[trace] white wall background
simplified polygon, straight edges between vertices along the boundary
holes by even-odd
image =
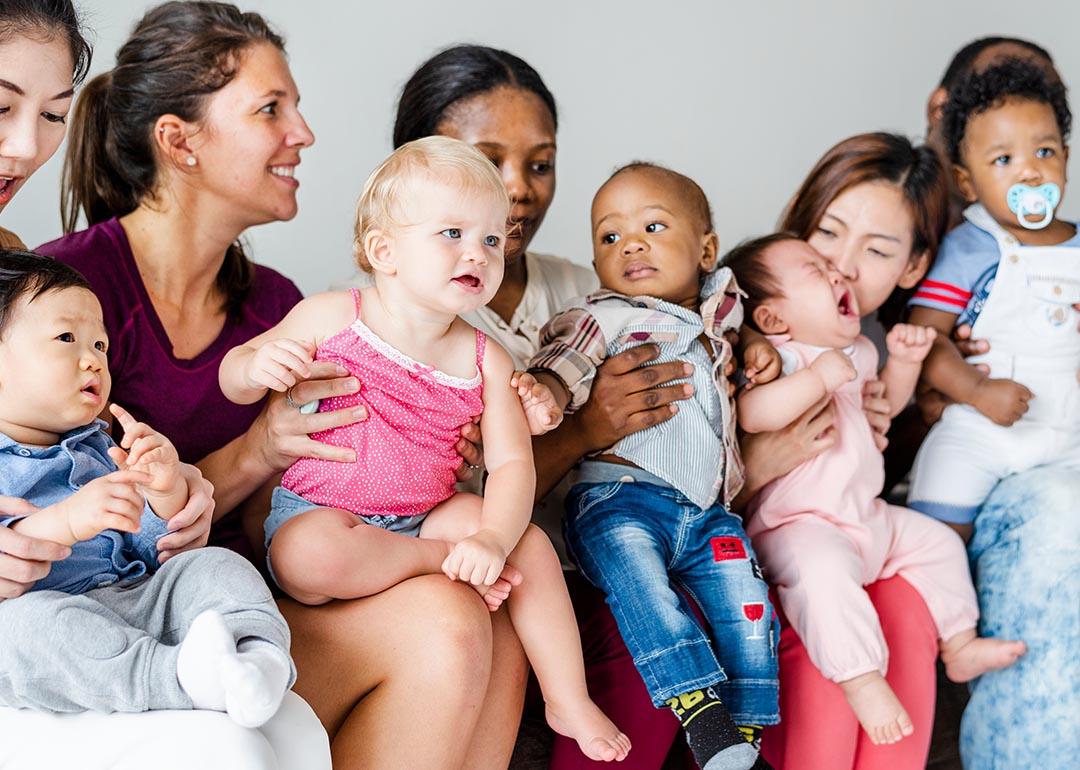
[[[881,128],[921,137],[926,99],[956,48],[987,33],[1031,38],[1050,50],[1066,83],[1080,88],[1080,0],[907,0],[850,0],[723,2],[716,0],[551,0],[528,3],[499,0],[241,0],[241,8],[262,12],[286,37],[293,71],[303,96],[302,109],[318,140],[302,157],[299,215],[291,222],[258,227],[249,234],[255,258],[291,276],[307,294],[351,273],[350,238],[353,203],[368,172],[388,153],[396,97],[411,72],[431,53],[459,41],[503,47],[526,59],[540,72],[557,99],[560,115],[557,196],[533,248],[589,262],[588,207],[593,192],[614,167],[635,158],[665,163],[698,179],[713,203],[723,246],[770,229],[798,183],[825,149],[848,135]],[[59,235],[59,153],[7,208],[2,222],[33,246]],[[95,73],[111,66],[113,55],[141,13],[154,3],[143,0],[77,0],[96,39]],[[1066,194],[1065,214],[1080,218],[1080,188]],[[1071,104],[1080,121],[1080,89]],[[1079,150],[1069,168],[1077,175]]]

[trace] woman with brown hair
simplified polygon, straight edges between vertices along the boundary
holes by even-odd
[[[237,240],[248,227],[295,217],[300,155],[315,140],[297,107],[299,95],[285,58],[283,41],[259,15],[216,2],[169,2],[149,10],[117,54],[116,67],[89,82],[76,108],[65,172],[65,221],[70,231],[81,213],[90,225],[39,249],[82,270],[100,298],[111,342],[109,356],[116,400],[173,439],[182,458],[196,463],[216,487],[215,542],[249,554],[255,550],[240,525],[245,508],[258,531],[267,511],[266,485],[300,456],[350,461],[353,452],[312,441],[307,434],[364,419],[358,410],[301,415],[297,404],[355,391],[358,384],[331,364],[317,365],[314,378],[265,403],[242,407],[227,402],[218,387],[217,368],[228,349],[275,325],[301,297],[294,284],[274,271],[250,262]],[[279,604],[293,632],[292,653],[298,668],[297,692],[310,703],[329,734],[335,767],[482,767],[488,762],[482,734],[474,746],[475,726],[488,695],[492,657],[492,634],[487,612],[475,591],[436,575],[408,581],[370,598],[310,608],[284,598]],[[402,704],[415,704],[422,698],[423,718],[402,719]],[[492,681],[492,691],[519,686],[511,676]]]
[[[902,136],[879,133],[854,136],[831,148],[814,167],[786,210],[779,227],[808,241],[850,280],[866,327],[876,320],[888,326],[898,320],[898,308],[928,269],[945,228],[948,204],[945,171],[932,148],[913,145]],[[915,734],[897,743],[876,746],[860,728],[839,687],[816,671],[794,631],[785,623],[780,642],[781,724],[766,731],[762,754],[778,768],[805,770],[862,770],[924,768],[933,718],[937,631],[920,595],[899,575],[865,587],[878,613],[891,656],[886,678],[913,720]],[[740,497],[747,501],[766,484],[832,445],[832,410],[827,398],[781,432],[746,437],[742,442],[748,482]],[[889,420],[879,384],[871,384],[864,396],[864,407],[883,447]]]

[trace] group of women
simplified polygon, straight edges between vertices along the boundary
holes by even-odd
[[[69,1],[12,0],[0,14],[0,210],[59,146],[69,123],[63,194],[65,236],[39,249],[82,268],[102,300],[109,336],[114,399],[175,440],[196,493],[161,547],[163,558],[209,542],[234,548],[256,560],[271,480],[300,456],[350,460],[349,450],[318,444],[308,434],[365,418],[362,412],[299,413],[280,393],[251,408],[228,404],[217,388],[217,366],[230,347],[277,322],[301,296],[292,283],[272,270],[254,266],[237,241],[247,228],[297,215],[296,189],[288,172],[314,138],[301,113],[282,38],[259,16],[219,2],[168,2],[149,11],[120,50],[114,68],[81,86],[91,55]],[[283,597],[279,604],[292,629],[298,691],[328,730],[335,767],[499,768],[510,762],[529,678],[525,657],[504,612],[489,614],[475,592],[436,575],[406,581],[373,597],[310,608]],[[528,251],[555,193],[556,102],[534,68],[506,51],[460,45],[437,54],[412,75],[400,96],[393,145],[435,133],[475,144],[497,166],[513,202],[504,281],[489,305],[468,318],[506,347],[519,365],[537,351],[539,328],[563,303],[597,286],[586,267]],[[807,240],[852,280],[862,312],[887,323],[927,270],[950,219],[950,183],[935,150],[890,133],[853,136],[830,149],[811,171],[781,219],[781,226]],[[1015,747],[1025,714],[1011,705],[1033,691],[1053,708],[1076,706],[1072,691],[1049,692],[1031,676],[1061,637],[1066,617],[1048,635],[1001,599],[1024,583],[1029,613],[1071,612],[1075,637],[1077,602],[1066,608],[1050,592],[1076,565],[1054,560],[1054,542],[1080,493],[1077,480],[1034,472],[1003,482],[981,517],[972,546],[989,630],[1027,641],[1030,652],[1022,663],[976,689],[965,726],[965,755],[970,767],[1059,766],[1017,764]],[[839,689],[818,674],[790,627],[780,638],[782,724],[765,733],[764,754],[777,768],[922,768],[926,762],[934,714],[936,631],[922,599],[900,575],[866,587],[879,613],[891,653],[887,678],[914,721],[915,736],[897,744],[874,746],[861,732]],[[561,516],[560,485],[582,456],[665,419],[683,389],[665,383],[682,375],[678,364],[646,366],[657,350],[643,345],[601,365],[587,406],[534,443],[540,519]],[[673,715],[653,708],[599,593],[567,572],[582,632],[592,697],[634,741],[626,767],[660,768],[678,737]],[[831,444],[832,407],[823,402],[779,433],[756,436],[742,445],[749,479],[742,499]],[[16,598],[65,555],[61,547],[0,528],[0,597]],[[294,404],[351,392],[358,385],[326,364],[290,394]],[[884,447],[889,425],[880,391],[871,388],[864,403]],[[550,766],[569,769],[589,764],[572,743],[556,740]],[[477,433],[468,425],[462,435],[463,477],[483,461]],[[1016,42],[985,45],[964,66],[1007,52]],[[1018,564],[1037,572],[1040,558],[1054,574],[1017,574]],[[18,243],[12,233],[0,230],[0,243]],[[1042,725],[1047,710],[1025,718]],[[1021,43],[1021,55],[1042,56]]]

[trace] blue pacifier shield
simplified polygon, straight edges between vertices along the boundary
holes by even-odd
[[[1007,203],[1011,211],[1016,214],[1018,223],[1026,229],[1041,229],[1049,225],[1053,218],[1055,210],[1061,199],[1061,191],[1057,184],[1051,183],[1046,183],[1038,186],[1032,186],[1021,184],[1016,184],[1010,187],[1007,193]],[[1027,218],[1031,216],[1040,216],[1042,219],[1032,222]]]

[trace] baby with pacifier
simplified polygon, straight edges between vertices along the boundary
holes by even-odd
[[[933,268],[913,298],[912,322],[932,326],[940,332],[922,374],[930,385],[954,400],[928,435],[914,462],[909,506],[956,527],[967,538],[978,509],[1001,478],[1039,466],[1080,469],[1080,336],[1076,306],[1080,299],[1080,236],[1075,225],[1056,216],[1064,191],[1071,117],[1064,87],[1031,62],[1009,60],[970,77],[957,87],[945,109],[945,132],[959,187],[972,205],[963,213],[967,221],[946,235]],[[965,361],[948,336],[956,324],[971,324],[973,337],[988,341],[989,351]]]
[[[862,586],[899,574],[921,593],[936,624],[947,674],[955,681],[967,681],[986,671],[1010,665],[1024,650],[1024,644],[976,637],[978,609],[962,540],[944,524],[907,509],[888,505],[879,498],[884,480],[883,461],[862,408],[862,389],[868,378],[879,377],[895,415],[909,402],[923,361],[937,335],[926,327],[898,324],[887,334],[888,361],[879,374],[877,349],[860,332],[860,317],[855,296],[847,280],[808,244],[784,233],[749,241],[724,257],[748,297],[745,301],[749,320],[777,346],[783,361],[783,377],[742,392],[738,400],[739,424],[750,433],[783,428],[828,393],[835,403],[837,440],[831,448],[766,486],[750,503],[747,530],[769,578],[775,585],[784,611],[818,669],[840,687],[867,734],[876,743],[893,743],[913,732],[911,720],[884,678],[889,653],[874,608]]]
[[[506,599],[511,620],[540,683],[551,728],[574,739],[592,760],[623,760],[631,744],[588,697],[576,622],[557,555],[543,532],[529,523],[536,485],[529,426],[554,427],[562,417],[549,392],[527,375],[515,375],[509,354],[458,316],[487,304],[502,281],[509,200],[503,182],[489,160],[464,142],[437,136],[410,142],[397,150],[368,178],[357,206],[354,246],[360,268],[374,275],[373,287],[320,294],[302,301],[275,327],[230,352],[221,363],[220,380],[224,394],[237,403],[257,402],[270,389],[285,391],[307,375],[313,359],[332,361],[348,369],[360,382],[359,393],[322,401],[322,411],[365,406],[369,416],[363,422],[314,434],[316,440],[356,450],[357,461],[349,465],[305,457],[288,468],[275,492],[265,528],[270,570],[281,588],[301,602],[313,604],[372,595],[411,577],[439,573],[473,586],[494,612]],[[484,497],[455,491],[455,470],[462,461],[455,449],[463,425],[479,417],[488,474]]]

